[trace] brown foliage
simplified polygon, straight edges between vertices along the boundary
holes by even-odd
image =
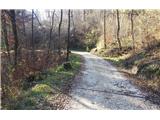
[[[10,64],[6,53],[1,53],[2,63],[1,67],[2,67],[1,71],[2,77],[1,75],[2,81],[2,104],[4,104],[8,102],[10,102],[20,94],[20,90],[21,90],[23,86],[23,82],[26,78],[30,78],[30,76],[34,76],[38,73],[43,71],[51,67],[55,67],[58,64],[62,63],[65,59],[65,54],[64,54],[61,56],[55,53],[50,53],[48,56],[47,51],[41,50],[39,50],[35,51],[36,55],[35,53],[34,64],[31,60],[31,51],[27,50],[22,50],[23,54],[22,53],[21,59],[15,69],[11,64]],[[11,54],[12,62],[13,60],[14,52],[12,52]]]

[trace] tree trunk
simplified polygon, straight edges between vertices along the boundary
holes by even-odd
[[[86,12],[87,11],[83,10],[83,21],[86,21]]]
[[[7,38],[8,35],[7,34],[6,21],[5,14],[6,14],[4,10],[2,10],[1,14],[2,14],[1,18],[2,24],[2,28],[4,36],[5,43],[8,56],[9,60],[9,62],[11,62],[10,57],[10,53],[8,41],[8,36]]]
[[[106,10],[104,10],[104,47],[106,50]]]
[[[18,54],[18,46],[19,46],[17,33],[16,20],[15,14],[15,10],[10,10],[11,21],[13,34],[14,36],[15,43],[14,48],[15,53],[14,62],[15,67],[17,64],[17,60],[18,56],[17,52]]]
[[[32,26],[31,24],[32,34],[31,40],[32,52],[32,59],[34,63],[34,52],[35,48],[34,43],[34,10],[32,8],[32,24],[31,22]]]
[[[74,20],[73,11],[74,10],[71,10],[71,14],[70,18],[72,22],[73,32],[71,36],[72,36],[70,40],[71,42],[71,39],[74,40],[76,39],[76,29]],[[75,42],[76,42],[76,41],[75,40]],[[77,48],[78,48],[78,47],[77,46]]]
[[[84,39],[86,39],[86,32],[87,34],[86,29],[87,29],[86,24],[87,26],[86,21],[86,10],[83,10],[83,16],[84,28]],[[86,50],[89,51],[89,47],[87,43],[86,46]]]
[[[122,48],[119,34],[120,32],[120,21],[119,14],[119,10],[118,9],[116,10],[117,14],[117,39],[120,51],[121,49],[122,51]]]
[[[25,11],[23,9],[22,14],[23,24],[22,22],[23,26],[23,34],[25,43],[25,47],[28,48],[28,44],[26,40],[26,35],[25,22]]]
[[[67,54],[66,61],[69,61],[69,51],[70,39],[70,10],[68,10],[68,33],[67,46]]]
[[[60,44],[61,38],[61,28],[63,16],[63,10],[61,8],[61,15],[58,29],[58,35],[59,39],[58,44],[58,50],[59,56],[61,53],[61,45],[60,47],[61,42]]]
[[[71,11],[71,15],[73,28],[73,34],[75,38],[75,27],[73,15],[73,11]]]
[[[134,51],[135,49],[135,44],[134,31],[134,24],[133,17],[134,11],[132,9],[131,14],[131,29],[132,41],[132,47]]]
[[[52,14],[51,25],[49,38],[48,49],[48,54],[51,48],[52,35],[53,27],[54,23],[54,19],[55,9]]]

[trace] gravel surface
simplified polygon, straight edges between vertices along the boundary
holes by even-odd
[[[139,109],[137,110],[148,109],[159,109],[159,107],[158,106],[153,104],[149,101],[145,99],[145,93],[143,93],[137,88],[131,84],[127,78],[117,71],[118,70],[114,67],[108,62],[99,57],[98,57],[87,52],[73,52],[82,55],[82,58],[83,56],[85,61],[84,65],[85,69],[81,71],[81,74],[76,77],[75,82],[72,87],[72,91],[70,93],[71,98],[69,103],[66,107],[65,109],[83,109],[98,110],[102,109],[115,110],[119,109],[124,110],[134,110]]]

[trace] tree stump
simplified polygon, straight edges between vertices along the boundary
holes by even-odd
[[[72,69],[72,66],[70,62],[67,62],[63,63],[63,65],[64,69],[68,70]]]

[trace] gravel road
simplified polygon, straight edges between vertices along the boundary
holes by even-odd
[[[140,90],[130,83],[128,79],[119,72],[118,72],[116,68],[114,67],[108,62],[99,57],[98,57],[87,52],[73,52],[82,55],[83,58],[84,56],[84,68],[81,72],[81,75],[77,76],[75,80],[75,82],[72,87],[72,90],[70,94],[71,98],[70,102],[66,107],[66,109],[72,109],[70,110],[80,109],[101,110],[101,109],[116,110],[120,109],[121,110],[133,110],[154,109],[160,109],[155,105],[146,100],[145,99],[145,93],[142,93]]]

